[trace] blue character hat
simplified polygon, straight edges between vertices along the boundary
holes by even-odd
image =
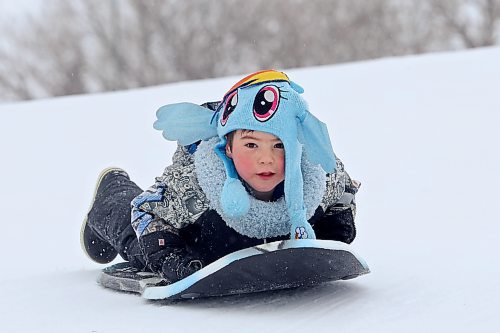
[[[314,232],[306,217],[303,195],[303,182],[301,166],[302,153],[311,163],[320,165],[325,172],[330,173],[335,171],[336,162],[326,125],[311,114],[305,101],[300,95],[304,90],[298,85],[290,80],[285,73],[272,70],[266,70],[249,75],[238,82],[226,93],[215,114],[209,110],[195,104],[185,103],[166,105],[158,110],[154,128],[163,131],[163,136],[169,140],[177,140],[182,146],[217,136],[221,140],[214,149],[224,164],[227,176],[220,198],[223,212],[232,218],[244,218],[250,207],[249,195],[240,180],[232,160],[225,155],[226,134],[239,129],[245,129],[266,132],[274,135],[282,141],[285,151],[285,167],[284,196],[291,225],[291,239],[315,238]]]

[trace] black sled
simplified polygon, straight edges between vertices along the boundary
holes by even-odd
[[[155,300],[164,299],[175,300],[235,295],[309,286],[319,285],[331,281],[351,279],[370,272],[368,267],[362,259],[349,250],[349,246],[341,242],[322,240],[289,240],[274,242],[253,247],[234,252],[216,261],[182,280],[170,284],[159,275],[152,273],[139,271],[131,267],[125,261],[103,269],[98,281],[102,286],[116,290],[128,292],[139,293],[145,298]]]

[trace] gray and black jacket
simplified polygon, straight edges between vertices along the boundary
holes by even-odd
[[[218,197],[225,178],[224,166],[213,149],[219,139],[214,138],[186,147],[179,145],[173,157],[173,164],[167,167],[161,176],[157,177],[155,184],[138,196],[132,202],[132,225],[138,238],[148,269],[157,272],[162,272],[162,266],[169,257],[181,258],[187,262],[194,260],[206,265],[232,252],[267,242],[289,238],[290,226],[285,207],[282,188],[276,187],[274,201],[264,202],[253,198],[250,211],[242,221],[233,221],[225,216],[219,205]],[[354,221],[356,207],[354,198],[360,184],[351,179],[344,169],[342,162],[338,159],[336,173],[326,175],[319,167],[311,165],[303,157],[302,166],[304,181],[304,200],[307,210],[307,217],[313,228],[318,239],[338,240],[350,244],[356,236]]]

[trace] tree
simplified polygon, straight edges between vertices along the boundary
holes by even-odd
[[[440,27],[456,37],[459,42],[463,44],[466,48],[470,48],[493,45],[499,42],[498,38],[500,17],[500,0],[431,0],[431,4],[437,15],[441,20]]]
[[[25,99],[132,88],[178,81],[241,74],[265,68],[281,69],[328,64],[457,48],[491,45],[499,42],[500,0],[251,0],[146,0],[76,0],[72,1],[54,0],[46,3],[40,15],[30,17],[23,26],[3,25],[0,43],[0,99]]]

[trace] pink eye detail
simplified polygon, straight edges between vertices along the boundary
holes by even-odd
[[[257,94],[255,98],[253,106],[253,110],[255,118],[259,121],[264,122],[270,119],[274,115],[278,108],[280,99],[280,95],[278,87],[270,85],[262,88]]]
[[[230,115],[234,110],[236,107],[238,101],[238,97],[237,90],[236,90],[228,96],[226,104],[224,108],[224,109],[221,120],[221,126],[225,126]]]

